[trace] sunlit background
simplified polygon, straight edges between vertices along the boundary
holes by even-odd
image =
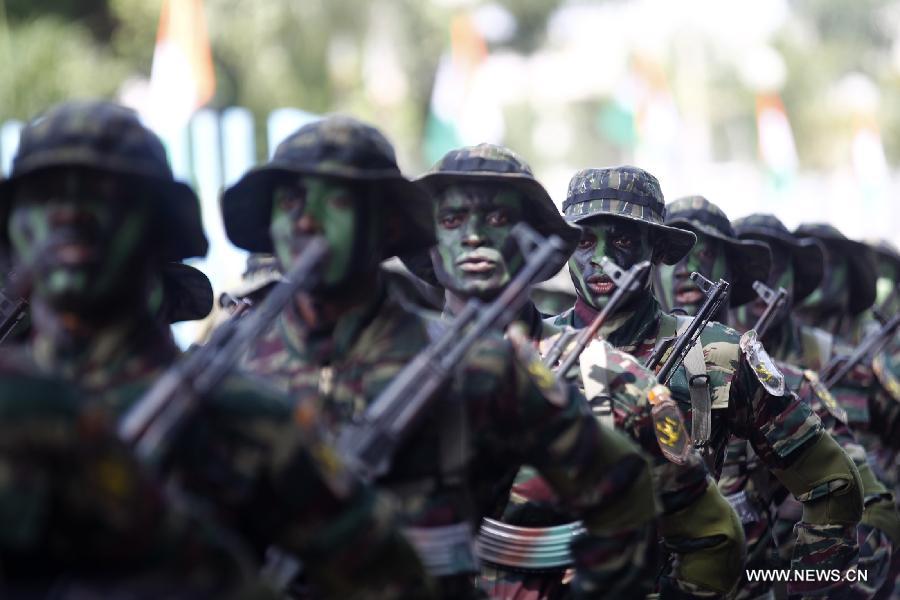
[[[757,211],[776,212],[791,228],[804,221],[830,221],[851,237],[884,237],[900,243],[900,179],[900,2],[868,0],[680,0],[582,1],[560,0],[165,0],[0,0],[0,166],[8,169],[22,122],[52,103],[71,97],[109,97],[131,104],[165,138],[177,175],[192,180],[202,197],[212,252],[201,265],[219,291],[240,278],[244,257],[225,240],[218,214],[218,191],[267,155],[290,130],[325,112],[347,112],[379,125],[395,143],[402,167],[410,174],[419,174],[451,147],[487,141],[506,144],[524,156],[558,203],[563,200],[569,176],[582,167],[631,163],[658,176],[667,199],[698,193],[718,204],[733,218]]]

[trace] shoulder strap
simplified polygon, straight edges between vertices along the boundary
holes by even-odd
[[[584,393],[591,407],[593,414],[605,425],[609,427],[615,427],[612,405],[612,399],[609,389],[609,384],[606,346],[602,341],[592,340],[579,357],[579,367]]]
[[[709,378],[707,372],[705,359],[699,339],[689,350],[683,363],[687,378],[691,400],[692,416],[692,429],[691,433],[695,446],[699,448],[705,447],[709,442],[711,430],[711,415],[712,405],[709,387]],[[691,317],[677,317],[677,333],[680,334],[690,325]]]

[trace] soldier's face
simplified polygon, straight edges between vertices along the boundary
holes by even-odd
[[[432,255],[436,276],[443,286],[465,297],[490,298],[497,295],[509,282],[522,263],[521,256],[515,253],[509,258],[501,251],[508,243],[511,231],[515,224],[523,220],[523,199],[519,193],[505,186],[479,184],[449,187],[439,195],[436,216],[437,245]]]
[[[328,255],[315,290],[333,288],[347,283],[355,273],[359,273],[363,263],[368,267],[373,260],[371,254],[375,253],[375,262],[381,255],[375,247],[370,249],[368,258],[360,250],[371,237],[364,234],[377,228],[372,214],[370,219],[364,219],[365,204],[356,189],[344,183],[319,177],[303,176],[291,181],[287,181],[275,187],[270,232],[275,254],[284,270],[288,270],[313,236],[323,236],[328,244]]]
[[[89,308],[114,295],[128,285],[135,286],[135,266],[147,259],[148,241],[152,222],[150,200],[138,185],[123,177],[87,169],[67,168],[23,180],[16,188],[9,223],[9,234],[17,263],[32,278],[35,295],[54,307],[76,311]]]
[[[714,282],[721,278],[730,280],[724,242],[699,231],[693,230],[697,237],[697,241],[690,252],[674,266],[659,265],[660,277],[668,305],[682,310],[685,314],[693,316],[703,303],[705,296],[698,286],[690,278],[690,274],[695,271]]]
[[[790,312],[790,308],[793,303],[794,291],[793,287],[794,281],[794,269],[790,250],[786,245],[773,240],[762,240],[770,246],[772,260],[772,266],[765,284],[777,293],[778,287],[783,287],[789,293],[783,308],[772,320],[772,325],[777,326]],[[765,302],[757,296],[753,301],[734,310],[736,324],[743,329],[751,329],[767,308]]]
[[[598,217],[578,224],[582,226],[582,237],[568,263],[570,272],[577,294],[590,305],[599,311],[604,307],[615,290],[616,286],[604,272],[600,265],[600,258],[607,256],[621,267],[627,269],[644,260],[651,260],[653,252],[648,228],[636,222],[614,217]],[[635,293],[642,294],[643,290]]]

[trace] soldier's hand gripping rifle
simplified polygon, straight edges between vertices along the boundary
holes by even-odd
[[[753,327],[756,332],[759,339],[762,339],[772,322],[786,302],[788,293],[786,289],[780,286],[777,293],[761,281],[754,281],[752,285],[754,290],[757,294],[766,304],[766,308]]]
[[[310,277],[326,253],[327,244],[322,238],[314,238],[308,243],[285,276],[247,316],[243,316],[248,305],[242,303],[231,319],[217,329],[205,345],[187,353],[184,357],[169,368],[119,421],[119,437],[134,448],[139,459],[156,466],[164,461],[175,437],[182,427],[198,410],[205,395],[212,391],[234,367],[256,338],[264,332]]]
[[[643,261],[633,266],[627,271],[620,267],[613,261],[604,255],[600,260],[601,266],[605,274],[611,278],[616,287],[615,291],[599,314],[593,320],[589,326],[578,331],[575,343],[564,357],[560,358],[571,337],[563,333],[544,358],[544,363],[549,367],[553,367],[559,359],[560,364],[556,371],[563,376],[566,374],[608,319],[632,293],[640,288],[652,264],[648,261]]]
[[[715,284],[695,271],[689,276],[705,295],[705,301],[686,329],[670,344],[661,344],[650,356],[645,366],[652,370],[656,369],[668,348],[673,348],[667,359],[657,373],[657,378],[660,383],[667,384],[675,370],[681,365],[690,350],[699,338],[703,330],[712,318],[719,310],[728,297],[729,283],[721,278]]]
[[[488,331],[502,329],[511,322],[529,299],[528,289],[544,275],[553,258],[565,252],[565,245],[557,236],[543,237],[521,222],[511,232],[519,245],[525,263],[497,298],[487,303],[471,298],[443,332],[399,372],[368,408],[359,422],[348,425],[340,433],[337,444],[340,454],[358,474],[370,481],[388,471],[394,451],[414,429],[429,408],[438,391],[474,343]]]

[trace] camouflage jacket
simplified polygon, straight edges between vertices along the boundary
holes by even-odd
[[[520,363],[511,344],[500,336],[486,336],[476,343],[445,387],[432,412],[396,452],[390,471],[377,482],[398,496],[407,527],[419,537],[441,536],[445,528],[463,525],[473,532],[483,516],[497,516],[517,468],[523,464],[532,464],[551,485],[572,515],[583,519],[590,534],[573,550],[579,567],[572,589],[577,594],[628,597],[645,594],[652,576],[650,526],[655,510],[647,463],[635,448],[617,433],[600,427],[577,391],[557,384],[537,384]],[[284,312],[248,358],[245,366],[285,389],[298,407],[313,404],[332,430],[361,414],[387,384],[442,329],[444,321],[406,308],[382,291],[376,300],[340,320],[331,334],[319,338],[305,329],[292,306]],[[469,548],[461,548],[455,566],[440,578],[444,597],[472,597],[477,595],[470,576],[478,570]]]
[[[736,516],[717,491],[700,456],[692,451],[687,454],[684,464],[676,464],[665,457],[660,448],[648,395],[657,384],[656,378],[633,357],[617,350],[603,340],[593,340],[581,355],[580,368],[574,367],[566,376],[586,392],[590,403],[601,403],[600,395],[611,399],[611,415],[601,418],[631,436],[652,459],[654,482],[661,506],[660,531],[667,551],[675,557],[675,572],[663,579],[663,586],[674,586],[685,596],[706,597],[719,595],[731,589],[738,575],[742,561],[742,542]],[[539,526],[561,524],[572,518],[557,508],[559,502],[547,484],[530,467],[524,467],[517,476],[503,520],[512,524]],[[503,587],[493,580],[491,589],[495,597],[511,597],[509,590],[515,587],[541,591],[544,597],[553,597],[556,592],[551,582],[517,573],[489,573],[491,579],[504,582]],[[564,331],[560,328],[545,322],[532,330],[532,335],[542,354],[546,354]],[[695,519],[698,513],[703,513],[702,524]],[[597,405],[594,414],[605,407]],[[591,380],[585,391],[585,379]]]
[[[846,511],[846,517],[835,522],[830,518],[816,517],[817,523],[802,522],[797,529],[798,541],[793,558],[795,567],[836,568],[844,569],[852,565],[856,558],[856,521],[860,518],[861,506],[858,475],[847,457],[823,431],[822,423],[809,407],[788,390],[776,395],[768,390],[749,364],[739,344],[741,337],[737,331],[712,321],[702,332],[699,340],[705,360],[712,406],[710,445],[718,479],[730,435],[748,440],[759,459],[783,481],[789,481],[797,494],[811,493],[810,501],[831,503],[830,484],[813,484],[809,477],[826,479],[831,473],[819,472],[809,464],[800,466],[797,461],[809,452],[823,452],[842,474],[836,481],[848,486],[850,494],[836,500]],[[675,335],[676,318],[662,313],[655,298],[648,296],[631,315],[624,315],[606,331],[600,331],[610,343],[644,361],[648,359],[660,337]],[[674,399],[678,401],[690,425],[691,401],[684,365],[674,373],[669,383]],[[554,319],[556,324],[582,327],[594,313],[579,300],[573,308]],[[801,586],[793,590],[802,593],[805,589]]]
[[[865,581],[848,582],[847,597],[868,598],[886,582],[892,554],[893,540],[898,532],[898,521],[891,494],[874,476],[869,467],[866,452],[846,423],[834,397],[823,388],[813,384],[800,367],[779,361],[775,362],[785,377],[786,387],[809,405],[820,418],[826,431],[837,441],[858,468],[862,479],[865,507],[862,520],[856,531],[860,550],[857,570],[868,572]],[[744,440],[734,440],[729,444],[718,488],[730,498],[740,497],[747,509],[742,513],[748,549],[748,569],[773,568],[780,560],[772,560],[776,547],[772,542],[777,540],[777,554],[783,559],[790,557],[794,547],[793,528],[800,519],[802,509],[780,482],[769,474]],[[755,598],[771,588],[771,583],[760,581],[749,582],[745,576],[741,581],[736,598]],[[779,508],[774,514],[769,512],[770,502]]]
[[[388,597],[424,595],[428,585],[414,552],[398,533],[386,500],[350,480],[338,461],[328,459],[328,451],[295,425],[289,403],[263,383],[232,374],[204,402],[200,418],[193,420],[177,441],[159,483],[190,493],[191,503],[205,506],[200,512],[214,539],[221,540],[223,531],[238,532],[241,557],[256,564],[267,548],[274,545],[303,559],[311,584],[327,597],[348,597],[377,588]],[[0,406],[4,408],[3,431],[18,430],[25,422],[41,435],[45,426],[68,437],[72,434],[54,425],[59,412],[79,429],[85,419],[106,433],[178,355],[167,328],[148,318],[104,332],[67,357],[39,335],[18,364],[26,367],[3,372]],[[144,546],[145,528],[135,533],[132,510],[112,512],[117,506],[103,495],[109,490],[130,499],[136,495],[137,467],[126,470],[102,461],[74,485],[71,477],[52,479],[58,465],[38,463],[49,475],[45,481],[26,471],[11,481],[5,478],[0,494],[13,500],[2,503],[3,517],[23,519],[11,542],[20,549],[14,555],[31,556],[48,552],[65,568],[73,559],[77,565],[100,566],[107,551],[119,556],[124,547]],[[57,376],[75,396],[63,409],[35,404],[32,412],[19,401],[24,392],[40,394],[52,381]],[[111,519],[113,533],[93,556],[86,554],[80,540],[93,543],[104,519]],[[54,510],[60,497],[75,507],[76,517],[61,528]],[[157,536],[150,536],[150,551],[162,556],[180,556],[190,548],[160,546]],[[233,574],[234,568],[218,568],[216,575]],[[190,539],[191,531],[178,533],[174,540]],[[143,519],[140,528],[153,527],[154,520]],[[65,447],[71,448],[81,441],[77,437]],[[127,455],[117,464],[132,464]],[[174,538],[160,534],[168,544]],[[225,544],[235,551],[235,541]],[[57,534],[64,542],[52,542]]]

